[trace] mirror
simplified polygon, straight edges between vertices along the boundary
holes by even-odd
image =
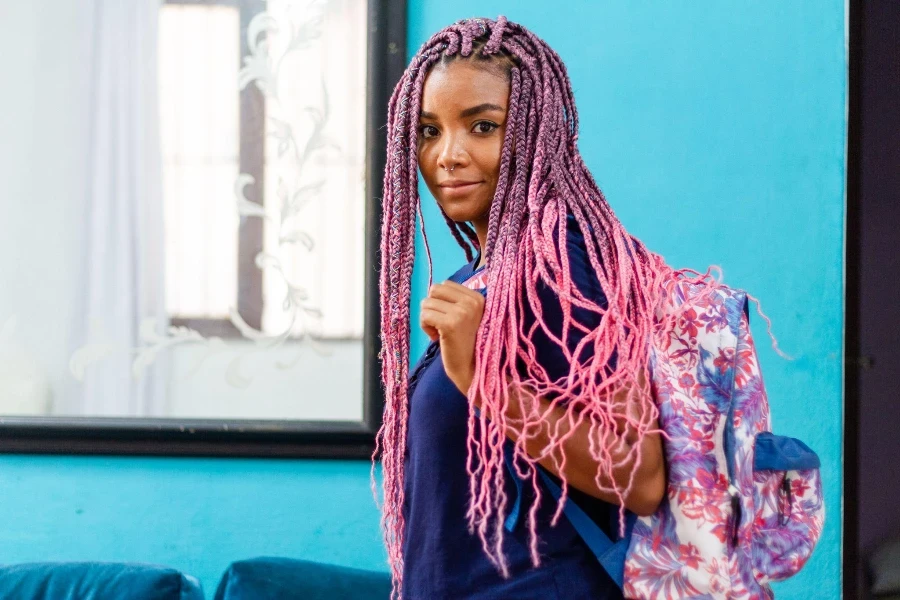
[[[142,0],[132,3],[99,3],[90,11],[75,3],[35,3],[27,23],[2,21],[2,36],[27,54],[12,66],[22,94],[5,94],[5,114],[22,115],[0,139],[7,225],[0,247],[0,278],[8,291],[0,301],[0,426],[24,428],[39,438],[50,426],[69,433],[86,426],[101,440],[104,428],[164,432],[218,432],[223,442],[231,431],[263,433],[316,432],[316,443],[328,443],[327,433],[373,433],[380,415],[375,357],[377,353],[377,212],[366,177],[383,169],[383,158],[367,149],[385,146],[367,123],[386,120],[369,107],[386,107],[390,70],[402,69],[402,40],[370,25],[387,18],[379,3],[353,0]]]

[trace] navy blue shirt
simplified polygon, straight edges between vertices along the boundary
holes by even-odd
[[[469,534],[465,515],[468,504],[469,477],[466,471],[467,399],[445,374],[438,344],[433,342],[410,374],[409,411],[405,485],[404,597],[415,600],[537,598],[542,600],[587,598],[620,599],[622,594],[563,514],[555,528],[549,524],[557,505],[549,491],[542,489],[542,500],[536,520],[541,566],[536,568],[531,565],[526,514],[534,498],[530,482],[522,485],[520,517],[511,531],[505,531],[503,551],[509,564],[510,578],[505,580],[484,554],[479,536]],[[583,238],[571,218],[567,239],[572,277],[579,290],[605,307],[605,299],[585,251]],[[570,488],[570,501],[574,501],[615,540],[618,508]],[[554,379],[565,375],[569,368],[559,347],[535,335],[539,361]],[[539,287],[544,320],[555,334],[561,329],[562,317],[558,298],[547,286]],[[461,283],[475,273],[476,260],[460,269],[451,279]],[[515,482],[507,470],[505,479],[506,493],[511,505],[519,493]],[[575,318],[587,325],[598,316],[575,310]],[[572,349],[580,335],[569,341]]]

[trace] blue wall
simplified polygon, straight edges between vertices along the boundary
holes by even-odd
[[[540,1],[411,0],[410,44],[415,50],[439,27],[464,17],[504,15],[531,28],[557,50],[569,69],[581,118],[580,149],[623,224],[674,266],[705,270],[710,263],[722,266],[726,283],[746,289],[760,299],[782,348],[796,360],[786,362],[772,351],[762,319],[752,320],[777,432],[805,439],[822,457],[828,515],[823,539],[803,573],[776,588],[779,598],[806,599],[814,587],[817,598],[840,598],[843,276],[846,70],[844,1],[703,3],[634,1],[628,2],[569,1],[555,4],[563,12],[556,14]],[[424,188],[427,230],[435,259],[435,279],[446,277],[464,261]],[[421,295],[427,284],[427,271],[418,260],[415,290]],[[415,330],[414,347],[421,350],[427,339]]]
[[[545,1],[510,2],[410,0],[410,44],[415,48],[439,27],[462,17],[504,14],[531,27],[559,51],[570,70],[582,118],[581,150],[624,224],[674,265],[701,268],[713,262],[725,268],[726,280],[759,296],[783,347],[797,360],[785,362],[771,352],[757,319],[755,330],[778,431],[804,438],[822,454],[829,512],[825,535],[812,561],[798,578],[779,587],[779,598],[807,598],[814,587],[819,598],[839,598],[840,569],[842,252],[845,113],[844,4],[838,1],[705,4],[637,1],[613,3],[567,2],[565,15],[548,14]],[[209,597],[219,576],[231,560],[259,555],[295,556],[375,569],[384,568],[384,555],[365,462],[165,459],[88,457],[4,456],[0,458],[0,563],[40,560],[132,560],[168,564],[201,577]],[[431,209],[427,221],[435,251],[437,276],[449,274],[462,260]],[[420,293],[426,275],[416,272]]]

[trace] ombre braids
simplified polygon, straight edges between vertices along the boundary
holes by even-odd
[[[496,20],[464,19],[438,32],[420,48],[397,85],[389,102],[387,163],[384,179],[380,290],[381,294],[382,377],[387,401],[375,451],[382,459],[384,496],[382,522],[396,595],[401,594],[405,455],[407,438],[411,281],[414,260],[416,219],[421,216],[417,166],[418,129],[424,81],[433,64],[466,59],[504,70],[510,80],[510,99],[498,181],[490,212],[485,248],[481,249],[471,227],[443,217],[470,261],[476,249],[485,255],[489,290],[476,346],[476,372],[468,397],[481,399],[482,410],[477,414],[470,401],[468,421],[469,527],[479,535],[485,552],[505,577],[509,573],[501,548],[507,509],[503,448],[508,425],[505,417],[512,395],[520,391],[547,398],[566,409],[568,425],[588,421],[598,487],[623,501],[631,488],[603,487],[618,466],[640,464],[640,443],[630,443],[627,457],[613,456],[612,448],[621,447],[623,417],[638,440],[655,430],[658,413],[647,378],[649,340],[660,324],[655,312],[665,280],[688,270],[675,271],[623,228],[588,170],[577,148],[578,118],[570,81],[560,57],[538,36],[501,16]],[[536,462],[549,454],[564,462],[561,445],[571,433],[551,432],[551,442],[539,458],[525,454],[525,441],[542,417],[536,412],[528,416],[515,448],[515,467],[520,477],[530,481],[537,499],[528,510],[532,563],[539,564],[535,526],[540,491]],[[587,256],[608,302],[605,308],[579,291],[571,277],[565,239],[569,215],[584,234]],[[536,359],[534,335],[537,328],[562,350],[570,365],[568,376],[552,381]],[[545,285],[559,297],[563,316],[562,332],[551,331],[542,320],[538,286]],[[572,317],[574,308],[599,316],[599,325],[590,329]],[[697,274],[695,281],[711,289],[717,284],[707,275]],[[559,519],[565,499],[566,480],[554,518]],[[526,329],[525,315],[530,309],[535,322]],[[568,338],[575,332],[582,337],[573,348]]]

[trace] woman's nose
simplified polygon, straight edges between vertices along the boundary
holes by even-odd
[[[443,169],[448,171],[463,165],[466,161],[467,154],[464,147],[464,144],[459,135],[448,134],[443,136],[442,143],[438,157],[438,166]]]

